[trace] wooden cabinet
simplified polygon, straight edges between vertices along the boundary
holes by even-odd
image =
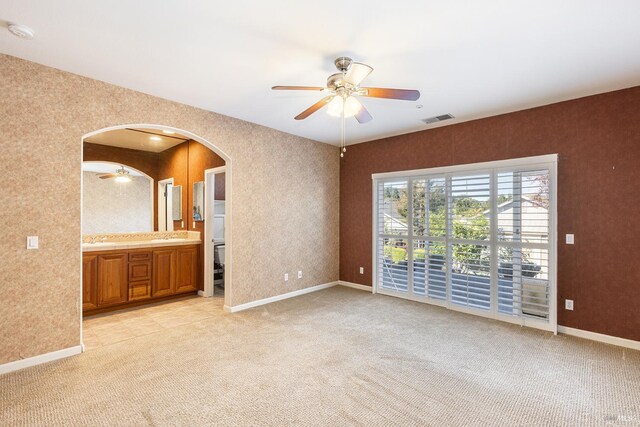
[[[104,306],[123,303],[127,301],[128,293],[127,266],[128,253],[115,253],[109,254],[98,255],[98,264],[97,268],[98,272],[98,306]]]
[[[175,293],[176,256],[176,250],[174,249],[153,250],[153,268],[152,291],[152,296],[157,297],[171,295]]]
[[[151,298],[152,259],[150,251],[129,252],[129,273],[128,277],[129,285],[128,284],[129,293],[128,297],[129,301],[137,301]]]
[[[98,304],[97,290],[98,282],[98,259],[97,255],[89,254],[84,254],[82,261],[82,294],[83,298],[82,305],[83,310],[89,310],[97,308]]]
[[[83,312],[96,312],[115,309],[132,303],[141,304],[146,300],[152,301],[158,298],[168,298],[174,295],[196,292],[199,274],[199,247],[194,245],[163,247],[155,249],[133,249],[129,251],[110,251],[90,252],[83,254]]]
[[[197,269],[198,265],[198,252],[196,247],[190,246],[191,247],[178,248],[176,251],[176,287],[175,292],[178,293],[197,291],[197,285],[198,273]]]

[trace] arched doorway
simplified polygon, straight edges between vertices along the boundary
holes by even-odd
[[[213,269],[214,251],[214,244],[209,237],[212,225],[204,221],[205,216],[198,212],[196,217],[196,206],[190,206],[190,202],[202,201],[202,197],[197,197],[196,192],[199,187],[191,184],[198,184],[202,187],[209,182],[211,171],[224,172],[224,199],[221,218],[224,230],[224,278],[224,304],[229,305],[232,289],[232,230],[231,223],[232,211],[232,165],[230,157],[223,151],[205,139],[189,131],[170,126],[151,124],[127,124],[103,128],[86,134],[82,138],[83,148],[88,143],[95,145],[101,144],[100,136],[120,131],[133,131],[150,140],[149,144],[153,144],[154,139],[160,140],[183,139],[178,145],[170,146],[172,150],[186,144],[188,153],[190,148],[202,150],[194,154],[196,159],[207,157],[200,147],[204,148],[223,161],[222,165],[216,164],[207,166],[206,162],[197,161],[203,175],[196,179],[190,175],[192,171],[187,167],[187,178],[178,194],[184,194],[184,199],[180,201],[180,206],[184,205],[180,219],[172,218],[177,231],[200,231],[202,260],[201,265],[204,271],[203,288],[197,293],[202,296],[213,296],[214,281],[212,272],[220,270]],[[147,157],[163,152],[164,148],[151,146],[139,147],[138,141],[127,145],[117,145],[120,151],[133,150],[150,152],[149,156],[139,155],[135,161],[112,161],[112,163],[126,163],[128,167],[148,176],[154,175],[145,170],[151,168]],[[154,181],[154,227],[152,231],[158,231],[158,188],[163,176],[156,175]],[[83,149],[83,161],[86,154]],[[180,186],[177,179],[176,186]],[[82,282],[80,288],[82,296]]]

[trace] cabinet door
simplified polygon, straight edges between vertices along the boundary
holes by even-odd
[[[153,264],[152,287],[152,297],[158,297],[175,294],[175,275],[176,253],[175,249],[167,249],[163,250],[157,250],[153,252]]]
[[[106,306],[127,302],[128,287],[127,278],[127,253],[118,253],[116,254],[106,254],[98,256],[98,306]]]
[[[189,246],[190,247],[178,248],[177,251],[176,292],[188,292],[197,290],[197,272],[198,256],[197,247]]]
[[[83,310],[89,310],[97,308],[98,302],[97,292],[98,274],[98,259],[97,255],[83,255],[82,270],[82,286],[83,291],[82,293],[83,297],[82,306]]]

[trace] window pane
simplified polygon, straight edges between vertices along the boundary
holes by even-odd
[[[549,175],[548,170],[538,170],[536,171],[520,171],[499,173],[497,177],[498,183],[498,240],[531,243],[547,243],[549,236]]]
[[[420,296],[427,296],[431,298],[442,300],[446,300],[446,279],[445,262],[446,250],[444,242],[431,242],[423,240],[418,240],[414,242],[413,257],[413,293]]]
[[[378,277],[380,281],[379,286],[385,289],[393,290],[403,292],[407,292],[408,288],[408,273],[407,250],[407,239],[386,238],[379,239],[379,250],[378,259],[380,260],[378,268]]]
[[[451,301],[457,304],[487,310],[491,308],[491,302],[490,257],[490,251],[489,246],[483,245],[452,244],[451,295]]]
[[[380,184],[378,196],[379,201],[378,222],[380,228],[379,232],[383,234],[400,235],[408,235],[408,229],[407,219],[408,209],[408,193],[407,188],[408,184],[406,180],[395,182],[385,182]]]
[[[444,177],[427,179],[414,180],[413,185],[413,205],[414,235],[419,236],[425,236],[444,237],[446,234],[446,225],[445,214],[446,210],[445,181]]]
[[[490,174],[482,174],[484,175],[463,176],[451,178],[451,217],[453,226],[452,233],[452,238],[475,240],[489,240],[490,236]]]
[[[502,313],[516,315],[524,315],[544,318],[548,318],[549,296],[549,285],[548,250],[516,247],[499,247],[498,282],[498,310]]]

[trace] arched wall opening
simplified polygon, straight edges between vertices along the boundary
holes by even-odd
[[[82,147],[94,137],[107,132],[126,129],[131,130],[141,129],[154,130],[165,133],[169,136],[175,134],[187,137],[189,142],[196,142],[195,146],[201,146],[211,151],[224,161],[223,165],[212,168],[206,168],[202,182],[208,180],[207,175],[214,173],[224,173],[224,199],[223,208],[224,240],[225,247],[224,254],[224,305],[230,305],[231,295],[233,289],[232,272],[233,249],[232,242],[233,237],[232,222],[232,162],[230,157],[222,150],[207,140],[187,130],[169,126],[154,124],[124,124],[104,128],[85,134],[81,139]],[[211,236],[211,229],[213,225],[205,221],[198,223],[190,216],[191,206],[189,206],[189,214],[181,220],[183,230],[200,230],[202,244],[204,279],[204,289],[198,292],[202,296],[212,296],[214,283],[213,276],[213,261],[213,242],[208,241],[207,236]],[[155,218],[153,230],[158,230],[157,185],[160,180],[154,179],[155,194],[154,199],[156,204],[153,210]],[[195,188],[182,188],[183,193],[190,196],[185,198],[199,199],[191,195]],[[128,164],[131,169],[136,170],[147,177],[151,175],[141,167],[135,168]],[[82,280],[79,287],[82,298]],[[86,234],[81,228],[81,235]],[[81,184],[81,194],[84,186]],[[83,199],[81,195],[81,209]],[[83,148],[83,161],[85,161]]]

